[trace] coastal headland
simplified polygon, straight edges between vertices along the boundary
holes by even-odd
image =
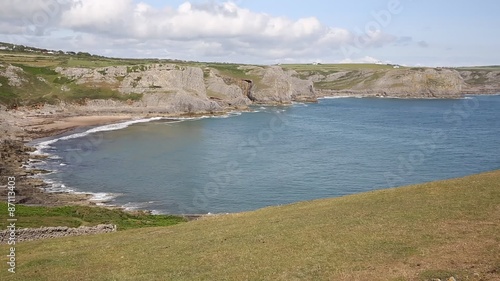
[[[281,65],[268,66],[144,59],[119,59],[96,56],[85,53],[63,53],[4,43],[0,43],[4,48],[0,53],[0,130],[2,145],[3,175],[13,172],[28,176],[38,171],[27,171],[20,167],[28,162],[30,149],[21,144],[40,138],[54,136],[82,127],[102,125],[133,119],[152,117],[192,116],[205,114],[214,115],[236,110],[244,110],[254,104],[281,105],[296,102],[315,102],[318,98],[326,96],[345,96],[395,98],[459,98],[466,94],[491,94],[500,92],[500,67],[452,68],[418,68],[393,65],[362,64],[329,65],[325,64]],[[21,194],[26,186],[25,203],[39,204],[53,202],[46,197],[54,197],[39,192],[44,183],[37,179],[27,177],[19,183]],[[58,194],[55,202],[63,204],[73,201],[80,204],[86,200],[84,195]]]
[[[10,280],[49,280],[52,273],[66,280],[166,280],[196,280],[209,278],[223,280],[424,280],[500,280],[500,258],[498,254],[499,188],[499,171],[464,178],[342,197],[268,208],[252,212],[211,217],[176,226],[122,231],[85,237],[74,237],[21,243],[17,254],[23,257],[17,268],[19,275],[9,275]],[[46,172],[29,169],[29,162],[42,160],[27,143],[35,139],[56,136],[78,128],[102,125],[143,118],[206,115],[246,109],[252,105],[283,105],[295,102],[313,102],[324,96],[348,96],[382,98],[460,98],[467,94],[494,94],[500,92],[500,67],[432,68],[369,64],[316,64],[263,66],[143,59],[113,59],[81,53],[66,54],[31,48],[20,51],[10,44],[0,43],[4,48],[0,53],[0,177],[3,183],[16,176],[16,202],[27,209],[19,209],[35,227],[44,222],[69,224],[73,226],[102,224],[99,216],[122,223],[122,229],[175,224],[184,220],[157,221],[148,214],[123,214],[120,210],[100,209],[94,212],[88,194],[44,193],[47,184],[33,175]],[[2,202],[9,201],[9,191],[2,189],[0,196]],[[7,253],[7,245],[0,245],[1,253]],[[2,277],[10,273],[1,271]]]

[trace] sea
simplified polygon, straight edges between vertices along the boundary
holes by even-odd
[[[80,129],[55,138],[36,140],[31,144],[38,148],[35,153],[49,155],[44,161],[30,164],[52,172],[42,176],[50,185],[49,192],[89,193],[96,204],[120,206],[130,210],[149,210],[157,214],[210,214],[239,212],[309,200],[342,196],[381,189],[465,176],[500,168],[500,95],[483,96],[470,96],[458,99],[325,98],[316,103],[297,103],[287,106],[254,106],[247,112],[232,112],[223,116],[204,116],[197,118],[161,118],[139,119],[111,125]]]

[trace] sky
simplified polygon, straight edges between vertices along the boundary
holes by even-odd
[[[500,0],[452,1],[420,0],[249,0],[218,1],[214,0],[142,0],[3,0],[0,12],[0,41],[56,50],[89,52],[95,54],[114,57],[174,59],[198,61],[261,64],[292,63],[373,63],[378,62],[417,66],[447,66],[500,65]]]

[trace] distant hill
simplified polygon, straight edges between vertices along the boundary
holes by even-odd
[[[88,106],[79,108],[84,111],[89,109],[100,112],[136,112],[141,108],[147,107],[148,112],[174,114],[211,113],[244,108],[252,104],[288,104],[294,101],[313,101],[322,96],[353,96],[419,98],[457,98],[465,94],[490,94],[500,92],[500,67],[430,68],[377,64],[307,64],[263,66],[156,59],[126,59],[102,57],[83,52],[66,52],[5,43],[0,43],[0,103],[7,107],[57,105],[70,104],[76,106]],[[64,107],[57,109],[64,111],[68,109]]]

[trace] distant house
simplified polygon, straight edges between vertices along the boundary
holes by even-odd
[[[393,68],[396,69],[400,68],[400,66],[398,65],[394,65]]]

